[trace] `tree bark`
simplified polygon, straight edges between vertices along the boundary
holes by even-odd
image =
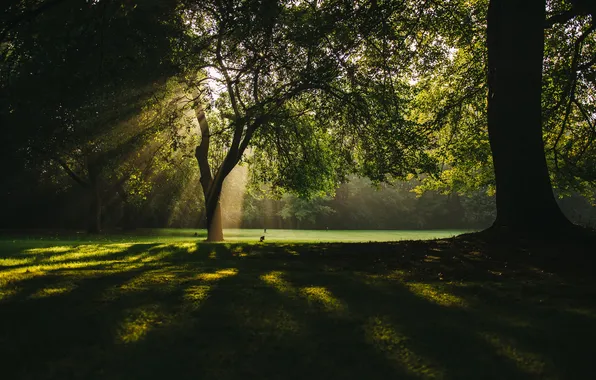
[[[208,234],[207,241],[213,242],[224,241],[220,200],[221,192],[221,188],[217,189],[214,188],[214,181],[212,181],[208,187],[202,186],[205,200],[206,214],[206,218]]]
[[[544,38],[545,0],[491,0],[487,18],[488,78],[489,91],[488,102],[488,129],[493,158],[497,191],[497,217],[492,228],[504,228],[508,231],[522,233],[548,233],[571,225],[559,208],[554,197],[545,157],[541,120],[541,88]]]
[[[205,202],[205,212],[208,234],[207,241],[215,242],[224,240],[221,213],[220,200],[223,182],[224,178],[214,178],[208,159],[210,139],[210,131],[203,108],[199,105],[195,111],[201,134],[201,143],[196,147],[195,154],[201,175],[200,180]]]

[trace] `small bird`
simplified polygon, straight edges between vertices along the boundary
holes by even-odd
[[[195,231],[194,236],[197,237],[198,235],[197,231],[196,233]]]
[[[265,236],[261,236],[260,238],[260,242],[263,242],[265,240]]]

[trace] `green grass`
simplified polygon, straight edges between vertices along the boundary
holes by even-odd
[[[224,229],[224,236],[226,241],[245,242],[258,241],[261,236],[266,236],[265,242],[370,242],[413,240],[425,240],[451,237],[470,231],[468,230],[300,230],[278,229],[267,229],[266,233],[261,229]],[[193,236],[197,230],[185,229],[145,229],[134,232],[137,234],[165,237],[182,238],[188,236]],[[200,237],[206,237],[206,230],[199,230],[198,232]]]
[[[497,259],[502,254],[528,256],[527,247],[515,252],[508,246],[489,247],[452,239],[434,241],[355,244],[259,243],[205,244],[194,239],[111,236],[104,239],[67,241],[63,236],[37,240],[4,237],[0,242],[0,339],[1,377],[7,379],[305,379],[591,379],[596,337],[596,289],[593,277],[549,269],[557,266],[537,265],[533,261]]]

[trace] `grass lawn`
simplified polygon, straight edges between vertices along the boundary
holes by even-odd
[[[155,238],[126,236],[87,240],[85,235],[70,241],[61,236],[40,239],[3,237],[0,241],[0,372],[2,379],[419,379],[592,379],[596,349],[596,281],[591,271],[572,271],[555,261],[531,256],[563,249],[554,246],[513,248],[503,244],[486,245],[463,239],[377,243],[341,243],[315,244],[291,242],[207,244],[180,236]]]
[[[224,237],[226,241],[244,243],[258,242],[260,237],[264,235],[266,242],[286,242],[290,243],[305,242],[315,243],[324,242],[378,242],[412,240],[425,240],[451,237],[471,231],[467,230],[304,230],[270,229],[265,233],[263,229],[224,229]],[[39,233],[20,236],[18,240],[34,240],[49,241],[53,243],[62,239],[65,243],[94,241],[99,242],[178,242],[195,241],[207,238],[207,231],[194,229],[137,229],[129,233],[91,236],[85,233],[61,233],[54,235],[46,231],[40,231]],[[4,236],[0,235],[0,239],[10,240],[10,236]]]
[[[261,236],[265,236],[267,242],[368,242],[396,241],[409,240],[425,240],[451,237],[470,231],[466,230],[299,230],[277,229],[267,229],[266,233],[261,229],[224,229],[224,236],[227,241],[250,242],[258,241]],[[154,236],[158,235],[164,237],[181,237],[192,236],[197,230],[183,229],[161,229],[155,230],[147,229],[140,232]],[[206,230],[199,230],[200,237],[206,238],[207,235]]]

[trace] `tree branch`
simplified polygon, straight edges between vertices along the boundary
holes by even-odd
[[[587,62],[581,65],[579,65],[577,70],[579,71],[583,71],[588,69],[595,65],[596,65],[596,55],[593,57]]]
[[[69,177],[70,177],[76,182],[85,188],[89,188],[90,187],[89,183],[85,181],[70,168],[66,162],[61,159],[57,156],[54,156],[50,158],[57,163],[62,167]]]
[[[558,14],[552,16],[546,19],[544,23],[544,28],[546,29],[550,28],[556,24],[559,23],[565,23],[572,19],[573,18],[579,15],[574,9],[571,9]]]

